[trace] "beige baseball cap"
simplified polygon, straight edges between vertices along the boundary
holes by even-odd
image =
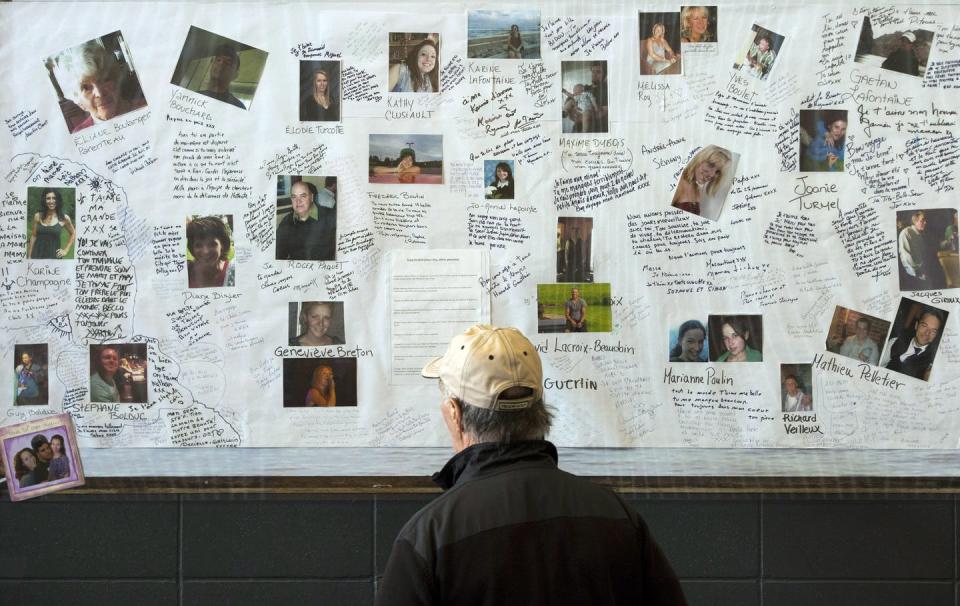
[[[426,378],[439,378],[458,399],[477,407],[505,411],[525,409],[543,397],[541,360],[534,345],[516,328],[497,328],[478,323],[453,339],[444,355],[435,359],[424,367],[421,374]],[[510,399],[500,398],[502,393],[511,387],[524,387],[532,389],[532,394],[522,398]]]

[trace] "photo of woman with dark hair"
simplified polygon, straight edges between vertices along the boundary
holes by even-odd
[[[68,258],[76,236],[76,230],[69,216],[63,211],[64,201],[62,193],[56,188],[44,188],[40,195],[40,209],[33,215],[31,232],[28,242],[28,259],[61,259]]]
[[[508,162],[501,161],[495,163],[494,173],[493,177],[486,189],[485,199],[514,199],[515,193],[515,187],[512,168]]]
[[[37,484],[46,480],[41,480],[37,477],[37,473],[39,464],[35,452],[30,448],[22,448],[15,456],[14,460],[15,472],[20,488],[26,488]]]
[[[187,248],[193,259],[187,262],[189,288],[197,288],[231,286],[235,286],[235,276],[234,265],[230,263],[231,242],[230,231],[226,223],[219,217],[208,216],[189,219],[187,225]]]
[[[669,354],[669,362],[706,362],[707,360],[704,349],[704,345],[706,338],[706,329],[700,321],[693,319],[683,322],[679,327],[677,339]]]
[[[59,434],[55,434],[50,439],[50,446],[53,453],[53,458],[49,461],[48,476],[49,481],[53,481],[70,477],[70,465],[69,460],[66,454],[65,445],[63,436]]]
[[[513,24],[511,27],[507,45],[507,58],[522,59],[523,55],[524,47],[518,24]]]
[[[439,74],[439,52],[438,41],[428,35],[411,49],[404,61],[391,65],[389,75],[390,91],[397,93],[440,93]]]
[[[712,342],[714,338],[723,346],[711,347],[711,360],[718,362],[762,362],[761,339],[761,316],[736,315],[734,316],[710,316],[709,323]]]

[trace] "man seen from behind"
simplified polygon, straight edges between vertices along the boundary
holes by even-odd
[[[612,491],[557,469],[557,449],[545,439],[553,417],[544,404],[541,362],[535,347],[518,329],[476,325],[452,340],[445,355],[425,366],[423,377],[440,379],[440,410],[456,454],[433,478],[446,492],[413,516],[400,532],[380,583],[377,599],[378,605],[486,605],[585,604],[682,605],[686,603],[676,576],[639,515]]]

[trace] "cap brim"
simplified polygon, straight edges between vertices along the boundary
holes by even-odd
[[[435,379],[440,377],[440,367],[443,359],[443,355],[434,359],[425,366],[423,368],[420,375],[425,378]]]

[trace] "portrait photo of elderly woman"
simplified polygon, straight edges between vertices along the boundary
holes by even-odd
[[[65,50],[56,55],[46,58],[44,62],[58,97],[60,107],[70,134],[144,107],[147,105],[129,50],[120,31],[116,31]]]

